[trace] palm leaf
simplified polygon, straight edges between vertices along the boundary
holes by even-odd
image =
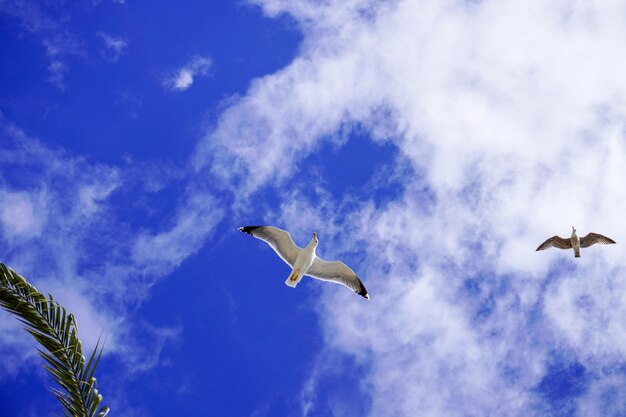
[[[64,415],[70,417],[104,417],[109,413],[109,407],[105,406],[99,408],[102,398],[96,387],[96,378],[93,376],[103,350],[99,340],[88,361],[83,355],[81,344],[78,334],[78,327],[74,316],[70,314],[49,294],[47,299],[22,277],[0,262],[0,306],[17,316],[18,320],[24,324],[25,330],[29,332],[44,349],[37,349],[46,363],[45,367],[61,389],[50,389],[63,407]]]

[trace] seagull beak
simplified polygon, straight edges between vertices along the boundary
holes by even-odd
[[[315,231],[313,234],[314,239],[317,241],[317,235]]]

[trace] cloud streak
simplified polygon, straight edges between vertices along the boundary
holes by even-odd
[[[35,2],[27,0],[21,1],[6,0],[0,3],[0,13],[16,19],[20,27],[33,34],[40,36],[48,61],[48,70],[49,76],[48,81],[62,91],[66,88],[65,78],[69,68],[68,61],[73,58],[85,58],[87,54],[84,45],[76,35],[65,29],[63,24],[49,14],[45,8]]]
[[[194,79],[200,76],[207,76],[212,65],[210,58],[198,56],[192,59],[186,64],[175,71],[174,75],[166,79],[163,84],[166,89],[176,91],[184,91],[188,89],[192,86]]]
[[[103,41],[105,48],[101,51],[101,55],[107,60],[111,62],[117,62],[120,58],[124,50],[128,45],[128,40],[122,37],[116,37],[108,34],[104,32],[98,32],[97,35]]]

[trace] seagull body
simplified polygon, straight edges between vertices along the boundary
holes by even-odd
[[[548,239],[539,246],[536,251],[544,250],[553,247],[561,249],[573,249],[574,251],[575,257],[580,257],[580,249],[585,248],[597,243],[600,244],[615,244],[616,242],[609,238],[600,234],[594,233],[588,233],[585,237],[579,238],[576,233],[576,229],[572,226],[572,233],[569,239],[562,238],[556,235]]]
[[[318,243],[315,231],[313,237],[307,246],[299,252],[293,266],[292,272],[285,282],[285,284],[293,288],[295,288],[305,274],[310,268],[316,256],[316,248]]]
[[[316,256],[316,250],[318,243],[317,234],[313,232],[313,237],[305,248],[301,248],[296,245],[287,231],[271,226],[245,226],[238,229],[269,244],[284,262],[288,264],[293,270],[285,282],[290,287],[295,288],[304,275],[325,281],[339,283],[351,289],[366,299],[370,298],[368,293],[358,276],[347,266],[339,261],[326,261]]]

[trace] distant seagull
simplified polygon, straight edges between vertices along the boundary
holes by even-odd
[[[553,247],[561,249],[574,249],[575,257],[580,257],[580,248],[585,248],[597,243],[602,244],[615,244],[616,242],[609,238],[600,234],[594,233],[590,233],[580,239],[576,233],[576,229],[572,226],[572,233],[570,239],[562,238],[556,235],[548,239],[539,246],[536,251],[544,250]]]
[[[292,271],[285,284],[291,287],[295,288],[302,278],[305,275],[325,281],[329,281],[341,284],[349,288],[369,300],[369,294],[361,281],[351,269],[340,261],[325,261],[316,256],[316,248],[318,244],[317,234],[313,232],[313,237],[309,244],[303,249],[296,245],[287,231],[271,226],[245,226],[238,229],[268,243],[285,263],[292,267]]]

